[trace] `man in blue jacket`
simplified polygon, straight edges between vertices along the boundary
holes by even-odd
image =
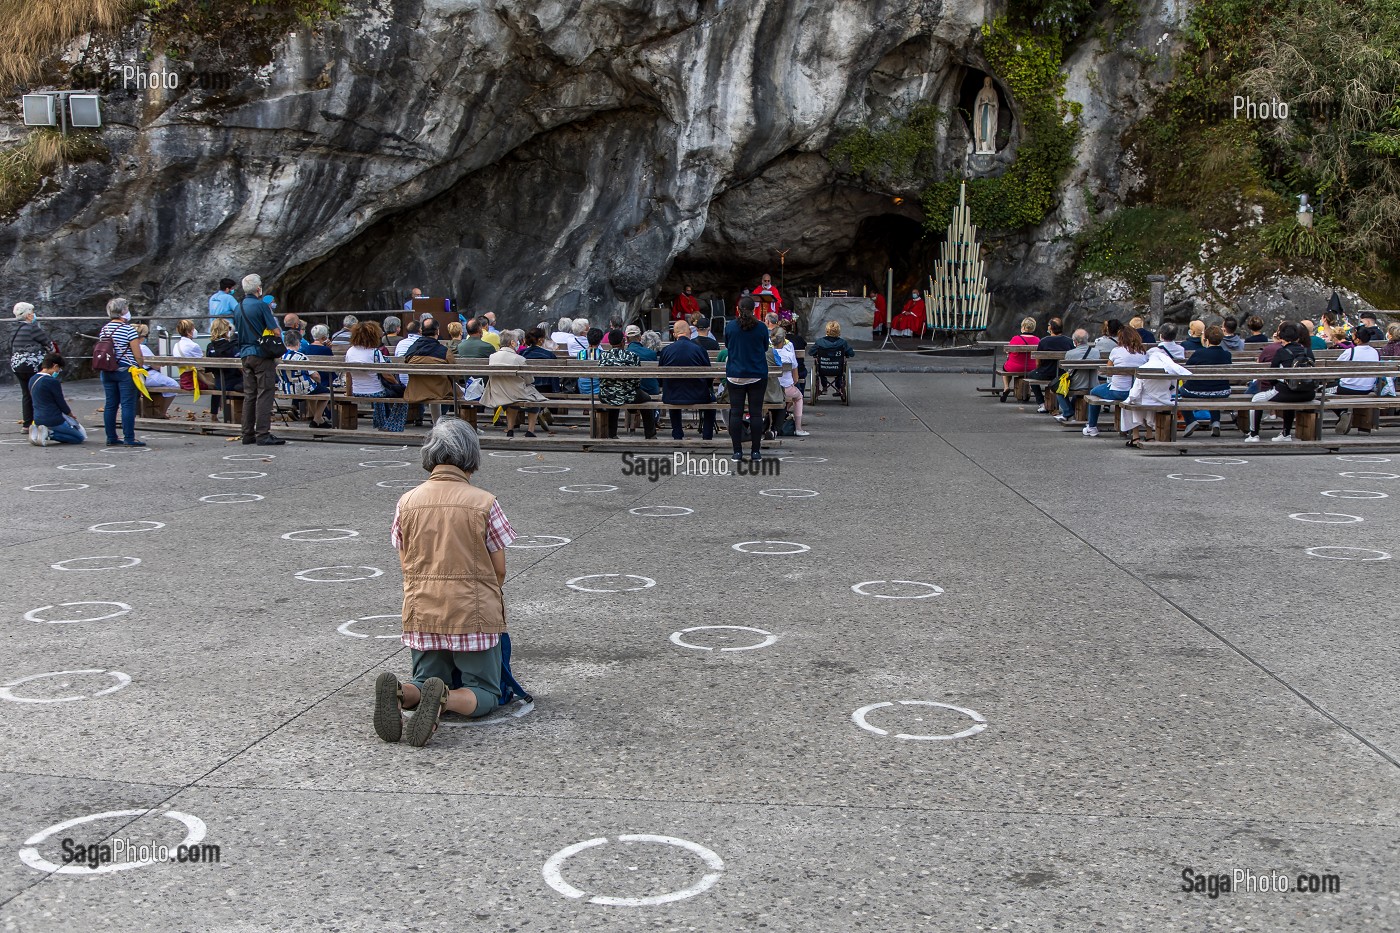
[[[235,356],[241,358],[245,399],[242,414],[242,444],[268,446],[285,444],[284,440],[271,434],[271,417],[277,385],[277,364],[281,354],[271,356],[264,353],[257,342],[266,331],[275,334],[280,342],[281,332],[269,305],[261,300],[263,292],[261,278],[251,273],[241,280],[245,297],[233,316],[239,348]]]
[[[51,352],[43,357],[40,370],[29,379],[29,387],[33,402],[33,428],[31,432],[31,442],[42,445],[42,439],[47,433],[47,439],[62,444],[81,444],[87,437],[74,416],[64,397],[59,377],[65,363],[59,354]]]
[[[708,351],[690,337],[690,326],[683,318],[672,323],[674,341],[661,350],[659,361],[660,367],[711,367]],[[706,404],[712,402],[712,381],[708,378],[670,378],[660,380],[663,405]],[[715,412],[712,408],[701,411],[701,430],[703,439],[711,440],[714,432]],[[682,440],[684,436],[682,429],[682,410],[671,407],[670,414],[673,440]]]

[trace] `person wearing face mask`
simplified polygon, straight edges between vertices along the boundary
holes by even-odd
[[[101,371],[100,376],[105,398],[103,416],[107,446],[144,447],[146,443],[136,440],[134,433],[138,390],[130,370],[141,367],[141,340],[138,331],[130,323],[129,303],[124,298],[114,298],[105,306],[110,319],[99,332],[99,339],[110,339],[114,347],[116,366],[114,371]],[[116,427],[119,410],[121,415],[122,439],[118,440]]]
[[[670,318],[672,321],[685,319],[692,314],[698,314],[700,310],[699,300],[693,294],[691,285],[686,285],[681,293],[672,303]]]
[[[34,421],[33,406],[28,386],[31,379],[39,370],[45,355],[56,348],[49,336],[36,320],[36,309],[31,303],[20,301],[13,306],[13,314],[18,326],[10,341],[11,363],[12,373],[22,389],[22,426],[27,430]]]
[[[59,377],[65,362],[58,353],[50,352],[43,357],[39,371],[30,378],[28,389],[33,398],[34,420],[30,430],[30,442],[38,446],[46,446],[50,443],[71,444],[82,444],[86,439],[86,432],[73,414],[64,397]]]
[[[895,336],[922,336],[926,326],[926,312],[924,300],[919,290],[915,289],[911,292],[911,296],[904,304],[899,314],[895,315],[892,324],[891,334]]]
[[[779,290],[773,286],[771,279],[771,275],[765,273],[762,277],[759,285],[753,289],[751,294],[757,298],[765,294],[772,296],[775,310],[783,308],[783,302]]]

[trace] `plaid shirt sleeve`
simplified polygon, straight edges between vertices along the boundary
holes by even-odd
[[[396,503],[394,518],[391,527],[391,543],[396,550],[402,550],[403,546],[402,535],[401,531],[399,505]]]
[[[488,520],[486,544],[489,552],[494,553],[506,547],[518,537],[500,507],[498,501],[493,500]]]

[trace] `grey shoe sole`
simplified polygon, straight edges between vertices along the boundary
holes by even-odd
[[[399,679],[393,674],[387,671],[380,674],[375,683],[375,701],[374,724],[375,732],[383,741],[393,743],[400,741],[403,721],[400,710],[399,691]]]
[[[427,678],[420,691],[421,695],[420,702],[408,722],[406,730],[406,740],[412,747],[421,747],[427,743],[435,731],[447,689],[443,681],[438,678]]]

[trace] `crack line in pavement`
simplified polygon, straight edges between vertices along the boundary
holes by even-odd
[[[1395,767],[1400,768],[1400,760],[1350,726],[1230,639],[1082,536],[958,447],[934,429],[881,379],[877,373],[870,375],[932,435],[1008,491],[1100,556],[1106,561],[1152,593],[1247,662],[1272,679],[1308,706]]]

